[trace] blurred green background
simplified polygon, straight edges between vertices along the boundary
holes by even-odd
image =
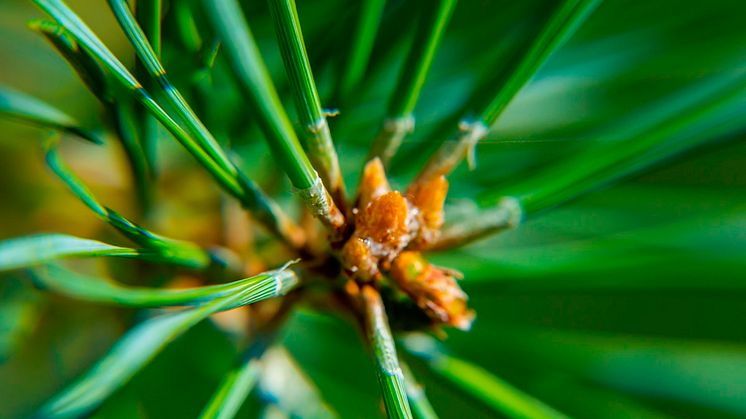
[[[460,250],[436,255],[435,262],[464,272],[463,285],[478,316],[471,332],[448,331],[447,345],[456,354],[483,367],[569,415],[579,417],[746,417],[746,274],[746,144],[743,131],[718,132],[717,127],[746,115],[746,99],[742,98],[717,115],[706,132],[695,126],[688,135],[711,135],[711,142],[610,187],[595,191],[562,207],[546,210],[519,228]],[[679,111],[710,89],[746,73],[746,3],[742,0],[682,1],[670,0],[635,1],[607,0],[525,88],[477,150],[478,166],[473,172],[462,167],[453,175],[447,214],[456,214],[482,193],[500,190],[596,143],[615,141]],[[0,417],[22,417],[88,368],[142,313],[78,302],[36,290],[23,272],[6,274],[0,283]],[[461,0],[417,107],[417,130],[393,163],[394,184],[404,185],[438,142],[452,135],[456,120],[471,110],[485,84],[499,84],[512,57],[523,48],[553,3],[546,1]],[[96,417],[196,417],[238,352],[234,336],[207,321],[182,336],[97,411]],[[44,167],[40,144],[47,132],[0,118],[0,239],[49,230],[111,240],[111,234]],[[305,308],[294,315],[284,331],[283,343],[341,418],[382,416],[374,371],[352,323]],[[0,5],[0,83],[52,102],[90,127],[101,130],[101,109],[69,68],[39,36],[26,29],[27,20],[41,15],[28,0],[1,0]],[[331,125],[349,187],[354,185],[368,145],[377,129],[411,37],[410,15],[418,3],[392,0],[387,5],[366,79],[351,101],[324,104],[342,111]],[[157,231],[207,245],[220,241],[216,187],[169,138],[158,146],[164,172],[158,186]],[[354,22],[355,5],[341,0],[298,1],[299,13],[322,96],[329,97],[341,64],[339,56]],[[204,101],[221,104],[204,110],[208,124],[218,127],[252,175],[267,189],[289,199],[288,186],[267,155],[254,123],[242,113],[241,99],[234,90],[206,91]],[[131,187],[122,152],[111,140],[104,148],[67,140],[64,150],[71,164],[106,204],[126,214],[131,210]],[[414,359],[412,365],[442,417],[489,417],[494,413],[433,375]],[[261,1],[244,2],[252,28],[290,113],[292,107],[266,5]],[[67,1],[125,63],[133,63],[132,52],[103,1]],[[164,61],[180,86],[187,86],[193,52],[172,30]],[[258,416],[259,404],[256,397],[244,405],[241,415]]]

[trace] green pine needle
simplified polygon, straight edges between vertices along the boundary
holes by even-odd
[[[147,251],[111,245],[99,241],[80,238],[63,234],[38,234],[29,236],[0,241],[0,272],[41,265],[61,258],[88,257],[107,256],[152,259],[159,260]]]
[[[36,4],[53,18],[73,36],[80,46],[84,48],[102,64],[120,84],[144,105],[205,168],[234,196],[243,197],[241,186],[234,173],[226,171],[224,167],[217,164],[183,128],[172,118],[165,111],[142,87],[142,86],[126,68],[106,47],[80,19],[60,0],[35,0]]]
[[[107,84],[106,76],[105,72],[92,57],[79,47],[78,43],[73,38],[65,29],[64,27],[54,22],[43,20],[35,20],[28,23],[29,28],[44,36],[70,64],[84,83],[91,93],[104,103],[110,102],[111,93]]]
[[[171,263],[195,269],[204,269],[210,265],[210,255],[195,244],[167,238],[157,235],[141,227],[110,209],[105,207],[98,202],[91,192],[63,162],[56,147],[52,145],[47,150],[46,159],[47,163],[54,173],[64,182],[77,198],[87,206],[100,218],[108,223],[134,242]]]
[[[556,8],[528,48],[511,69],[510,76],[497,89],[488,105],[482,110],[477,119],[463,119],[459,125],[460,135],[455,141],[445,141],[417,176],[422,179],[449,173],[464,157],[468,157],[470,166],[474,166],[474,150],[478,142],[484,138],[491,127],[521,89],[530,80],[553,53],[574,33],[601,2],[601,0],[563,0]]]
[[[354,33],[351,42],[349,46],[348,55],[342,69],[343,73],[337,86],[337,98],[342,101],[349,100],[351,94],[354,89],[359,86],[366,72],[371,56],[381,18],[386,1],[384,0],[363,0],[360,5],[360,10],[356,21],[353,27]]]
[[[418,383],[409,367],[405,363],[400,362],[404,378],[407,397],[411,407],[414,417],[420,419],[438,419],[438,416],[426,395],[423,387]]]
[[[139,0],[136,4],[136,8],[135,12],[137,20],[154,52],[155,56],[160,58],[162,46],[162,19],[163,7],[162,0]]]
[[[405,137],[414,130],[415,120],[413,113],[434,57],[456,4],[458,0],[437,0],[434,5],[429,1],[419,5],[422,9],[414,41],[397,83],[392,97],[388,105],[387,116],[379,133],[373,142],[368,160],[377,157],[386,165],[395,154]]]
[[[249,291],[243,290],[213,301],[201,307],[158,316],[145,321],[126,333],[103,358],[78,380],[45,404],[37,414],[38,417],[53,418],[71,418],[83,416],[89,413],[99,405],[110,395],[128,381],[138,371],[148,363],[173,340],[212,314],[237,304]]]
[[[200,415],[200,419],[233,419],[247,397],[258,381],[261,368],[261,359],[268,345],[267,339],[260,337],[250,347],[243,356],[241,363],[226,374],[215,393]]]
[[[156,56],[160,58],[162,46],[162,19],[163,7],[162,0],[141,0],[136,3],[136,17]],[[155,152],[159,133],[158,122],[145,110],[140,107],[137,110],[139,138],[147,160],[152,172],[156,172]],[[139,60],[136,64],[136,75],[138,79],[143,80],[147,89],[153,91],[153,85],[147,77],[147,71]]]
[[[206,7],[211,21],[223,42],[225,52],[242,91],[254,110],[273,154],[310,211],[328,227],[334,231],[341,229],[344,223],[344,218],[336,206],[302,148],[279,98],[254,39],[237,2],[233,0],[220,1],[216,0],[206,0]]]
[[[559,4],[523,56],[517,61],[516,65],[507,81],[499,87],[493,99],[481,114],[480,119],[487,127],[491,127],[520,90],[537,72],[541,67],[564,42],[568,40],[603,0],[564,0]]]
[[[125,286],[107,279],[92,277],[77,273],[53,264],[48,266],[37,268],[32,272],[35,281],[52,291],[75,299],[98,303],[141,308],[194,305],[200,306],[221,298],[241,292],[243,298],[224,308],[226,310],[270,298],[284,295],[297,285],[298,279],[293,271],[285,268],[274,271],[270,271],[248,278],[223,284],[186,289],[171,290],[165,289]]]
[[[300,137],[311,161],[319,172],[323,181],[334,197],[340,200],[344,200],[344,186],[340,171],[338,157],[332,141],[326,116],[321,104],[309,61],[294,0],[269,0],[270,9],[272,13],[286,71],[291,84],[293,96],[295,100],[302,133]]]
[[[676,107],[672,116],[640,132],[631,130],[627,121],[612,128],[609,133],[614,139],[601,142],[589,147],[581,153],[547,168],[508,188],[498,191],[487,191],[483,193],[481,203],[484,209],[478,210],[447,226],[443,234],[432,248],[442,250],[460,246],[494,233],[515,227],[526,217],[556,205],[563,203],[600,186],[636,172],[690,149],[703,145],[713,138],[742,130],[746,124],[736,118],[723,122],[718,114],[740,100],[746,92],[743,75],[738,74],[733,77],[706,81],[676,95],[676,100],[670,100],[662,105],[656,104],[657,108]],[[679,98],[683,95],[705,96],[687,108],[679,109]],[[617,138],[621,135],[629,135],[629,138]],[[709,92],[702,95],[703,89]]]
[[[323,399],[319,390],[293,358],[285,347],[281,345],[274,345],[263,354],[258,389],[258,396],[263,400],[276,408],[276,412],[286,417],[308,417],[320,419],[332,419],[340,417]]]
[[[237,169],[229,159],[216,140],[204,125],[177,89],[172,85],[167,76],[166,71],[160,62],[156,53],[140,27],[137,23],[125,0],[109,0],[109,4],[128,38],[133,46],[142,64],[154,81],[164,94],[171,106],[186,126],[191,135],[199,144],[223,170],[237,177]]]
[[[225,52],[242,90],[256,112],[271,149],[295,187],[302,190],[310,188],[316,181],[317,176],[301,147],[286,113],[281,103],[249,28],[237,3],[233,0],[225,1],[207,0],[206,6],[210,19],[223,42]]]
[[[131,101],[122,99],[114,100],[116,94],[112,92],[105,71],[101,68],[93,57],[79,47],[77,43],[63,27],[53,22],[43,21],[33,21],[29,26],[34,30],[44,35],[68,62],[93,94],[101,101],[113,122],[118,135],[128,158],[140,206],[143,213],[149,210],[151,197],[150,178],[149,174],[150,168],[144,152],[138,141],[137,125],[133,119],[132,105]]]
[[[297,228],[290,222],[289,218],[244,175],[237,171],[225,162],[219,163],[208,154],[198,141],[194,139],[143,89],[141,85],[124,66],[77,16],[61,0],[35,0],[36,4],[51,16],[71,34],[83,49],[84,48],[102,64],[123,87],[147,108],[150,113],[169,131],[216,180],[229,193],[240,200],[243,205],[257,212],[257,218],[286,242],[297,246],[299,242]],[[140,50],[144,57],[153,58],[149,62],[153,66],[152,70],[157,70],[157,59],[150,56],[146,40]],[[198,121],[191,119],[193,125],[201,125]],[[189,110],[181,110],[189,114]]]
[[[80,123],[70,116],[58,109],[38,99],[23,93],[0,86],[0,115],[11,117],[36,126],[69,132],[80,138],[87,140],[96,144],[101,144],[102,140],[99,137],[88,130],[81,127]]]
[[[581,154],[562,162],[540,174],[506,190],[507,195],[517,197],[526,213],[532,213],[565,201],[608,182],[702,144],[716,137],[743,129],[746,123],[738,120],[718,121],[718,112],[741,100],[746,91],[746,76],[738,74],[693,105],[647,130],[626,138],[605,142],[594,147],[590,147]],[[486,200],[494,202],[496,194],[485,196]],[[718,84],[706,80],[705,85]],[[699,90],[702,86],[696,86],[690,90]],[[708,124],[706,128],[700,127],[703,123]]]
[[[399,365],[398,357],[383,303],[377,291],[367,286],[362,289],[362,299],[364,304],[366,329],[375,362],[378,379],[387,413],[390,418],[412,418],[405,388],[405,382],[402,370]]]
[[[503,380],[491,374],[486,370],[467,361],[449,355],[439,350],[436,343],[430,338],[423,336],[410,336],[405,341],[405,347],[412,353],[425,359],[429,367],[440,376],[452,383],[460,390],[465,391],[491,408],[497,413],[511,418],[522,419],[538,419],[542,418],[551,419],[567,418],[568,417],[537,399],[525,393]]]

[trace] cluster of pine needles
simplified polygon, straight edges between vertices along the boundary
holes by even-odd
[[[474,365],[450,355],[441,342],[451,327],[468,330],[477,317],[459,283],[460,272],[428,262],[428,252],[452,250],[519,225],[528,217],[706,141],[714,135],[739,129],[743,122],[731,120],[684,141],[670,142],[684,129],[703,122],[744,93],[743,75],[710,89],[700,101],[638,132],[620,134],[620,140],[604,142],[506,188],[484,194],[469,212],[446,222],[445,207],[451,173],[463,161],[476,165],[476,150],[511,102],[548,59],[592,14],[601,0],[565,0],[557,2],[501,81],[485,87],[470,112],[441,135],[440,143],[401,192],[392,187],[386,173],[400,146],[416,130],[415,107],[457,4],[455,0],[420,2],[413,39],[377,133],[359,133],[371,139],[354,195],[348,191],[328,119],[338,112],[323,106],[313,73],[294,0],[268,0],[276,38],[295,107],[293,114],[286,111],[238,0],[205,0],[196,5],[172,1],[168,8],[159,0],[109,0],[109,6],[137,55],[134,70],[129,70],[63,0],[33,0],[51,18],[30,22],[29,28],[45,38],[68,63],[101,105],[107,131],[119,142],[127,158],[138,214],[131,219],[104,205],[66,163],[59,141],[74,137],[101,145],[101,134],[81,126],[74,118],[38,99],[10,89],[0,89],[0,113],[66,134],[48,137],[43,147],[50,170],[92,213],[134,244],[130,248],[64,234],[41,234],[0,242],[0,271],[28,268],[35,283],[47,290],[84,301],[138,308],[186,307],[166,310],[132,327],[94,367],[39,409],[38,417],[72,417],[92,412],[178,335],[216,313],[252,304],[245,355],[219,386],[202,413],[202,418],[233,417],[263,372],[262,362],[279,354],[271,348],[289,313],[301,303],[346,316],[359,326],[374,360],[386,412],[391,417],[437,417],[409,368],[401,362],[397,350],[422,358],[434,371],[506,415],[518,417],[560,417],[559,412]],[[155,149],[158,141],[177,141],[224,192],[226,202],[249,213],[253,225],[237,222],[227,229],[256,228],[278,243],[268,261],[257,263],[258,254],[248,259],[228,246],[205,246],[164,236],[149,229],[158,201],[153,184],[161,174]],[[166,13],[178,16],[186,27],[206,23],[211,39],[201,40],[200,65],[191,81],[203,89],[211,89],[217,66],[229,69],[232,84],[244,100],[242,112],[257,124],[275,163],[285,173],[302,205],[299,214],[288,213],[287,196],[273,197],[252,179],[225,137],[229,133],[210,130],[199,116],[216,103],[190,105],[163,66],[162,24]],[[354,105],[355,90],[363,82],[386,1],[365,0],[360,3],[350,44],[329,100],[343,112]],[[157,264],[213,283],[190,288],[132,286],[78,272],[58,263],[59,259],[94,257],[130,258],[143,269]],[[306,406],[311,415],[330,416],[333,411],[320,402]],[[279,259],[285,259],[271,270],[261,269]]]

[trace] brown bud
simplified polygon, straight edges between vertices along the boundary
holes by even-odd
[[[409,206],[405,198],[398,191],[386,193],[376,198],[363,210],[358,219],[357,236],[370,239],[374,242],[371,246],[380,246],[380,249],[372,248],[373,253],[382,256],[388,256],[393,252],[397,252],[405,246],[411,238],[410,231]]]
[[[360,279],[366,281],[373,279],[379,275],[377,264],[378,258],[374,256],[366,243],[361,238],[353,237],[345,244],[342,250],[341,255],[343,263],[346,269]]]
[[[453,272],[432,265],[418,252],[404,251],[393,261],[390,273],[392,278],[402,290],[408,294],[415,302],[421,308],[435,321],[453,326],[463,330],[469,330],[474,317],[474,312],[467,307],[467,296],[457,283]]]
[[[448,182],[443,175],[430,178],[428,178],[420,182],[415,182],[408,188],[407,197],[412,204],[419,210],[418,216],[419,228],[413,243],[415,248],[423,248],[436,240],[444,221],[444,203],[448,190]]]
[[[363,209],[376,198],[390,191],[390,187],[386,177],[384,168],[379,158],[376,158],[369,161],[365,166],[360,183],[358,194],[358,207]]]

